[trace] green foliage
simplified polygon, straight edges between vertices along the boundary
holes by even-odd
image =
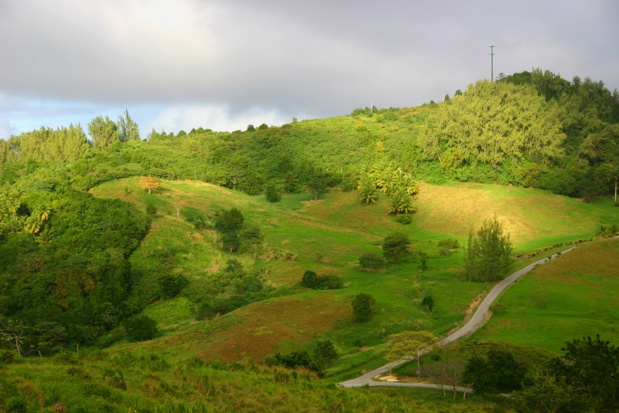
[[[566,343],[563,356],[555,358],[549,362],[549,368],[551,373],[563,387],[575,396],[579,405],[597,411],[613,411],[619,409],[619,349],[608,341],[603,341],[598,334],[595,339],[588,337],[573,340]]]
[[[303,287],[314,289],[322,289],[326,290],[335,289],[340,289],[344,287],[343,281],[340,277],[333,275],[318,276],[316,273],[310,270],[306,270],[302,278],[301,283]]]
[[[124,325],[129,339],[135,341],[143,341],[152,339],[158,335],[157,323],[149,317],[144,315],[136,315],[125,320]]]
[[[339,355],[333,343],[329,340],[325,340],[323,341],[318,341],[314,350],[313,354],[313,358],[318,365],[324,370],[325,369],[336,360],[338,359]]]
[[[393,361],[412,356],[415,356],[417,363],[417,374],[420,379],[421,375],[421,368],[423,357],[429,348],[436,342],[436,338],[431,332],[423,331],[408,331],[400,333],[389,335],[387,359]]]
[[[131,141],[140,140],[140,136],[139,131],[138,124],[131,118],[127,109],[125,109],[123,115],[118,117],[117,126],[120,141],[123,142]]]
[[[598,226],[598,227],[596,231],[596,236],[604,238],[609,238],[614,236],[619,235],[619,227],[617,224],[613,224],[608,226],[602,225]]]
[[[107,117],[97,116],[88,124],[88,128],[90,136],[91,137],[93,146],[100,148],[105,148],[120,140],[120,136],[117,125]]]
[[[463,381],[472,386],[476,394],[490,394],[505,393],[522,389],[527,380],[527,367],[516,361],[510,352],[502,350],[491,350],[485,358],[485,356],[475,355],[468,360],[463,375]]]
[[[281,200],[281,196],[274,185],[268,185],[266,191],[266,200],[271,203],[276,203],[280,201]]]
[[[276,365],[282,366],[288,369],[299,369],[301,368],[313,371],[319,373],[321,369],[317,362],[313,359],[307,351],[297,351],[286,354],[275,353],[272,357],[267,358],[266,363],[271,366]]]
[[[502,225],[495,216],[493,219],[486,219],[478,230],[474,236],[472,230],[469,234],[469,240],[465,257],[465,266],[468,279],[472,281],[485,282],[491,281],[503,278],[510,264],[510,256],[512,249],[509,234],[504,234]]]
[[[459,249],[460,247],[459,241],[456,239],[447,239],[439,241],[437,245],[442,248],[449,249]]]
[[[317,288],[317,287],[319,283],[317,274],[313,271],[309,270],[306,270],[302,278],[301,283],[302,286],[308,288],[313,288],[311,289]]]
[[[404,225],[408,225],[412,223],[412,217],[409,215],[397,215],[395,219],[395,221]]]
[[[155,216],[157,213],[157,208],[154,204],[150,203],[146,205],[146,213],[150,216]]]
[[[367,253],[362,255],[359,259],[360,267],[367,270],[379,270],[385,266],[385,261],[380,255],[373,253]]]
[[[422,299],[421,306],[424,307],[427,311],[432,312],[433,310],[435,305],[433,297],[429,295],[427,295]]]
[[[244,219],[243,215],[239,209],[235,208],[229,208],[231,209],[219,211],[215,216],[215,229],[223,234],[235,233],[240,231],[243,227]]]
[[[365,293],[361,293],[356,295],[353,299],[352,303],[353,315],[354,320],[360,322],[365,322],[369,321],[372,317],[374,312],[374,308],[376,303],[374,298],[370,295]]]
[[[410,255],[410,240],[406,234],[400,232],[396,232],[387,236],[383,241],[383,255],[388,262],[392,262],[398,264],[405,258]]]

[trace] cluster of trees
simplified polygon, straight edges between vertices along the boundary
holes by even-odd
[[[321,376],[328,367],[340,357],[333,343],[328,339],[323,341],[317,341],[312,353],[305,350],[291,352],[286,354],[276,353],[265,361],[267,365],[272,366],[278,365],[290,369],[304,369],[312,371]]]
[[[368,204],[376,203],[379,193],[387,194],[390,198],[390,208],[389,213],[398,214],[407,214],[416,212],[416,208],[413,201],[413,197],[418,194],[419,189],[417,182],[412,174],[404,171],[401,167],[397,166],[392,162],[388,163],[382,161],[370,165],[361,175],[358,182],[357,188],[362,202]]]
[[[314,271],[308,270],[304,273],[301,282],[301,286],[308,288],[315,289],[340,289],[344,287],[343,280],[339,277],[335,275],[327,275],[321,276],[317,275]]]
[[[68,343],[92,344],[108,332],[122,325],[123,320],[142,309],[131,299],[132,290],[141,275],[133,270],[128,258],[147,232],[149,221],[145,215],[131,206],[118,200],[102,200],[58,183],[50,186],[50,181],[44,179],[12,187],[3,192],[0,213],[0,322],[19,333],[19,343],[13,342],[12,348],[21,352],[49,353]]]
[[[511,262],[510,256],[512,251],[512,246],[509,234],[505,234],[502,225],[495,215],[493,218],[484,220],[481,226],[476,232],[470,231],[467,245],[465,251],[465,264],[466,276],[470,281],[485,282],[503,279]]]
[[[417,144],[423,159],[438,163],[447,176],[463,181],[502,182],[536,187],[571,196],[607,195],[613,192],[619,177],[619,93],[615,90],[612,94],[602,83],[576,77],[570,82],[551,72],[538,70],[502,77],[498,82],[479,82],[453,98],[444,102],[420,125]]]

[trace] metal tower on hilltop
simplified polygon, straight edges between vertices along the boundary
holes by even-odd
[[[490,54],[491,58],[491,82],[495,81],[494,80],[493,69],[494,51],[494,45],[490,44],[490,48],[491,50]]]

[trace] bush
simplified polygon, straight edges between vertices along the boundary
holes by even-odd
[[[157,207],[153,204],[148,203],[146,207],[146,213],[151,216],[155,216],[157,213]]]
[[[369,270],[377,270],[383,268],[385,265],[385,261],[380,255],[372,253],[367,253],[362,255],[359,259],[359,261],[361,268]]]
[[[318,285],[318,277],[316,273],[310,270],[306,270],[304,274],[301,281],[301,284],[303,287],[315,289]]]
[[[402,214],[404,215],[397,215],[395,219],[396,221],[396,222],[406,225],[410,224],[412,221],[412,216],[407,214]]]
[[[314,289],[340,289],[344,287],[343,280],[339,277],[335,275],[331,275],[319,276],[314,272],[308,269],[304,274],[300,284],[304,287]]]
[[[339,277],[335,275],[327,275],[323,276],[318,276],[318,289],[327,290],[336,289],[340,289],[344,287],[343,280]]]
[[[152,339],[158,335],[157,322],[145,315],[136,315],[124,321],[124,323],[129,339],[133,341],[143,341]]]
[[[432,312],[434,308],[434,304],[435,305],[433,297],[429,295],[427,295],[422,299],[421,306],[427,309],[427,311]]]
[[[276,203],[280,201],[281,199],[281,195],[280,195],[275,187],[271,185],[269,185],[266,190],[266,198],[267,202],[272,203]]]
[[[397,264],[410,254],[409,246],[411,242],[407,235],[401,232],[397,232],[389,235],[384,239],[383,244],[383,254],[386,260]]]
[[[352,302],[353,313],[353,317],[356,321],[363,322],[369,321],[372,317],[375,304],[375,300],[370,294],[360,293],[355,296]]]
[[[15,354],[13,351],[7,350],[0,350],[0,365],[4,364],[8,364],[13,362],[15,358]]]
[[[447,240],[442,240],[438,242],[438,246],[445,249],[456,249],[460,248],[459,241],[456,239],[445,239]]]

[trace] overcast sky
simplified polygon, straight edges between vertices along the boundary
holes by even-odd
[[[152,129],[176,132],[201,127],[217,130],[245,129],[248,124],[280,125],[298,119],[330,117],[347,114],[359,106],[406,107],[442,99],[478,80],[490,77],[490,44],[495,44],[494,73],[511,74],[535,68],[550,70],[570,80],[575,76],[603,81],[611,91],[619,87],[619,0],[477,0],[370,0],[0,0],[0,138],[45,126],[54,128],[80,122],[86,132],[88,122],[99,114],[115,120],[126,107],[139,125],[144,138]]]

